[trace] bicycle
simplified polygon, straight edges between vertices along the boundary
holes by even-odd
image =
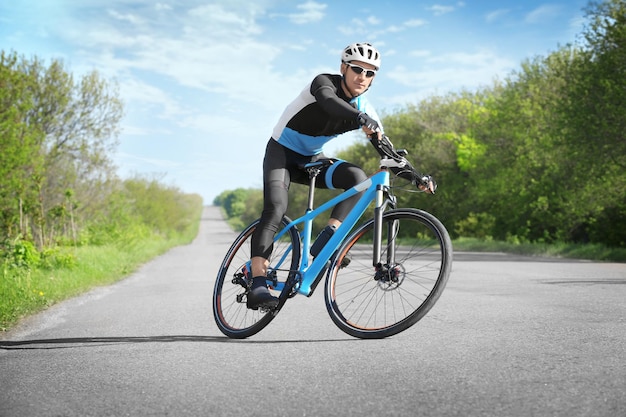
[[[370,139],[381,155],[379,171],[360,183],[313,209],[313,204],[316,176],[326,164],[331,164],[334,160],[323,160],[303,165],[310,177],[307,209],[304,215],[294,220],[284,217],[281,226],[274,239],[274,246],[267,275],[267,282],[271,291],[278,293],[279,303],[274,309],[249,310],[246,306],[246,297],[252,281],[250,263],[250,238],[259,222],[259,218],[245,228],[231,245],[219,269],[213,292],[213,312],[218,329],[228,337],[240,339],[252,336],[268,325],[281,309],[287,300],[297,295],[310,296],[325,275],[325,303],[332,321],[345,333],[358,338],[371,339],[388,337],[408,329],[426,315],[440,297],[449,277],[452,261],[452,245],[446,228],[436,217],[425,211],[413,208],[396,208],[397,199],[390,184],[390,170],[415,184],[435,188],[433,178],[419,174],[407,160],[405,150],[396,150],[384,134],[380,142]],[[310,260],[310,252],[313,219],[335,205],[360,192],[364,193],[351,211],[316,257]],[[351,231],[373,201],[374,217]],[[301,235],[298,228],[300,224],[305,225]]]

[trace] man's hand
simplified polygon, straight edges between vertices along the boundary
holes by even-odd
[[[420,179],[421,180],[419,184],[418,185],[418,189],[422,191],[426,192],[430,194],[434,194],[437,187],[436,181],[430,176],[425,176]]]
[[[380,131],[376,132],[369,129],[365,127],[362,127],[363,132],[371,139],[375,138],[379,141],[381,141],[382,135],[382,134]]]
[[[380,132],[380,127],[377,121],[363,112],[359,114],[357,119],[359,124],[363,127],[366,134],[370,135],[375,132]]]

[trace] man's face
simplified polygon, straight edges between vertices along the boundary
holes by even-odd
[[[373,65],[359,61],[349,61],[351,62],[342,64],[342,73],[344,76],[345,81],[350,91],[355,95],[360,95],[368,89],[375,76],[375,68]]]

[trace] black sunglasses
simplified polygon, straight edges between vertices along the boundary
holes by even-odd
[[[368,78],[372,78],[375,74],[376,76],[376,70],[371,69],[367,69],[360,66],[348,63],[345,64],[350,67],[357,75],[360,75],[364,70],[365,72],[365,76]]]

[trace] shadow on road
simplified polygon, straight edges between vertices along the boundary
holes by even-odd
[[[8,340],[4,341],[0,341],[0,349],[5,350],[42,350],[65,349],[87,347],[93,347],[120,344],[159,343],[186,342],[217,343],[275,344],[286,343],[312,343],[335,342],[358,341],[359,339],[350,338],[344,339],[310,340],[279,340],[267,341],[243,340],[231,339],[224,336],[177,335],[165,336],[127,337],[94,337],[72,338],[44,339],[32,340],[14,341]]]

